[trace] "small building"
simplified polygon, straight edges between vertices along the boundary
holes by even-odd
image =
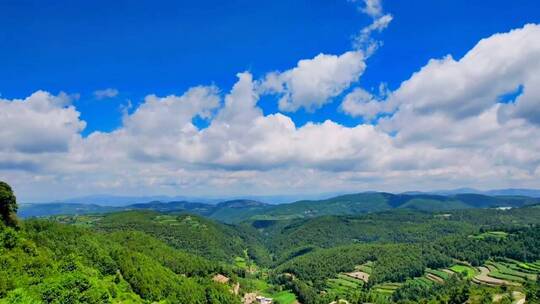
[[[226,284],[228,283],[230,279],[227,277],[221,274],[217,274],[211,279],[214,281],[219,283]]]
[[[270,298],[268,298],[261,296],[257,296],[256,299],[256,303],[261,304],[272,304],[273,302],[274,301]]]

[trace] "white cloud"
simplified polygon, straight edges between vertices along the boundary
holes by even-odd
[[[350,86],[366,66],[359,52],[350,52],[340,56],[320,55],[311,60],[301,61],[297,67],[282,73],[269,74],[262,83],[253,80],[253,76],[246,72],[238,74],[238,81],[223,99],[215,86],[193,87],[180,96],[149,96],[131,113],[126,113],[121,127],[111,132],[95,132],[86,137],[80,136],[85,124],[65,93],[56,96],[40,91],[23,100],[0,100],[0,176],[13,184],[23,197],[45,195],[73,196],[92,193],[143,194],[221,194],[299,192],[379,189],[392,191],[466,186],[483,187],[540,187],[540,149],[538,115],[539,35],[537,25],[529,25],[524,28],[484,39],[459,61],[449,58],[431,61],[385,99],[385,88],[375,95],[357,88],[346,96],[341,107],[347,113],[372,119],[382,112],[391,112],[390,116],[376,120],[377,124],[361,124],[349,127],[330,120],[297,126],[289,116],[281,113],[265,115],[257,104],[261,95],[273,92],[283,95],[285,109],[315,109]],[[500,96],[513,91],[520,86],[524,88],[512,103],[500,103]],[[198,116],[209,121],[207,128],[198,129],[191,121]]]
[[[540,73],[534,73],[528,77],[526,86],[523,86],[523,93],[517,97],[514,102],[501,106],[499,113],[499,118],[504,121],[508,120],[510,118],[521,118],[526,120],[533,124],[540,125]]]
[[[109,98],[113,98],[116,97],[119,93],[120,92],[116,89],[112,88],[105,88],[107,89],[98,90],[94,91],[94,95],[96,99],[100,100]]]
[[[320,54],[312,59],[308,59],[300,60],[295,68],[280,73],[278,72],[268,73],[260,88],[265,92],[271,92],[280,94],[279,106],[280,110],[292,112],[296,111],[300,108],[304,108],[308,111],[313,111],[321,107],[335,97],[339,95],[353,83],[357,81],[365,69],[364,55],[360,52],[354,51],[350,51],[339,56]]]
[[[467,162],[459,168],[471,168],[470,176],[477,174],[479,179],[499,175],[502,181],[520,179],[524,182],[536,178],[540,164],[540,142],[532,140],[540,135],[540,129],[538,123],[540,101],[537,97],[538,90],[540,66],[540,25],[527,25],[522,28],[483,39],[461,59],[457,61],[448,56],[441,60],[430,60],[428,64],[406,81],[385,101],[387,109],[394,109],[395,113],[390,117],[379,120],[379,128],[387,132],[397,132],[394,142],[397,146],[409,149],[419,149],[432,148],[445,151],[454,151],[455,157],[463,157]],[[512,103],[501,103],[501,96],[514,92],[520,85],[523,89]]]
[[[382,4],[382,0],[364,0],[365,6],[362,10],[365,13],[370,16],[374,18],[379,17],[383,12]]]
[[[354,37],[353,45],[355,49],[362,50],[368,57],[374,53],[382,44],[382,42],[374,39],[372,37],[373,32],[381,32],[388,27],[393,19],[393,15],[387,14],[373,20],[371,24],[363,28],[356,37]]]
[[[457,119],[477,115],[490,108],[499,101],[501,96],[516,90],[519,86],[523,86],[525,91],[534,90],[537,83],[537,76],[540,69],[540,26],[531,24],[519,29],[507,33],[497,34],[482,40],[462,58],[458,62],[449,56],[439,60],[430,60],[428,64],[401,85],[391,98],[395,103],[411,107],[413,111],[423,114],[444,113]]]
[[[80,113],[71,104],[71,97],[63,93],[55,96],[43,91],[38,91],[25,99],[18,99],[12,100],[0,99],[0,151],[11,152],[37,153],[50,152],[62,152],[67,150],[69,144],[85,128],[85,123],[79,120]]]
[[[212,116],[212,111],[221,105],[217,87],[213,86],[208,87],[200,86],[191,88],[181,96],[172,95],[161,98],[154,95],[150,95],[146,97],[143,104],[137,108],[133,114],[124,117],[124,128],[131,133],[136,134],[146,134],[150,136],[163,136],[167,134],[174,134],[193,127],[191,123],[192,119],[196,116],[207,119]]]
[[[282,72],[274,72],[268,73],[260,85],[259,91],[263,93],[276,93],[280,95],[279,106],[280,111],[293,112],[303,108],[310,113],[331,102],[333,98],[341,94],[359,79],[366,67],[365,61],[367,57],[371,56],[382,43],[372,38],[372,33],[382,31],[389,25],[393,18],[391,14],[383,14],[382,0],[364,0],[361,10],[372,18],[372,23],[365,27],[354,37],[353,42],[354,51],[349,51],[341,55],[320,54],[311,59],[300,60],[295,68]]]
[[[342,111],[353,117],[358,117],[360,116],[369,121],[375,118],[379,114],[388,113],[394,110],[393,109],[388,102],[384,102],[384,101],[361,88],[356,88],[350,93],[345,96],[342,103],[340,107]]]
[[[357,50],[362,51],[366,57],[370,57],[382,44],[382,42],[373,38],[372,36],[374,32],[381,32],[388,27],[393,19],[393,15],[384,13],[382,5],[382,0],[363,0],[364,5],[360,10],[371,17],[372,21],[370,24],[361,29],[357,35],[353,37],[353,47]],[[357,2],[356,0],[352,2]]]

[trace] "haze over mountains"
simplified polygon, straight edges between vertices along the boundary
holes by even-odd
[[[76,199],[69,202],[65,202],[34,204],[22,204],[19,213],[20,217],[35,217],[65,214],[82,214],[101,213],[130,210],[152,210],[162,212],[185,212],[200,215],[227,223],[234,223],[247,220],[262,219],[278,220],[300,218],[310,218],[325,215],[352,215],[398,209],[409,209],[425,211],[437,211],[476,208],[519,207],[540,203],[540,198],[529,196],[517,195],[525,192],[534,194],[534,190],[510,190],[492,190],[492,193],[502,193],[498,195],[489,195],[474,193],[452,193],[456,190],[448,191],[446,195],[414,192],[395,194],[380,192],[368,192],[340,195],[325,199],[313,200],[299,200],[291,203],[277,204],[270,204],[256,200],[244,199],[227,200],[216,203],[216,200],[202,200],[198,201],[184,200],[170,200],[166,197],[152,197],[157,199],[146,201],[150,198],[137,198],[132,201],[136,203],[121,205],[117,202],[127,202],[127,198],[114,197],[117,204],[103,205],[96,203],[89,203],[91,198],[83,199]],[[106,201],[106,197],[102,196],[96,201],[101,202]]]
[[[145,196],[128,196],[118,195],[100,194],[76,197],[52,201],[32,202],[27,202],[32,204],[53,203],[84,204],[94,204],[106,206],[124,206],[132,204],[143,203],[154,201],[194,201],[206,203],[216,203],[228,200],[244,199],[255,200],[271,204],[276,204],[287,203],[300,200],[313,199],[323,199],[345,194],[348,192],[332,192],[330,193],[300,194],[280,195],[246,195],[213,197],[197,196],[169,196],[165,195]],[[463,188],[435,190],[431,191],[411,191],[401,192],[404,194],[438,194],[442,195],[457,194],[466,194],[503,195],[516,195],[534,197],[540,197],[540,189],[512,188],[482,190],[464,187]],[[367,192],[384,192],[382,191],[364,191]]]
[[[241,195],[229,196],[225,195],[221,196],[169,196],[165,195],[143,196],[132,196],[116,195],[102,194],[83,196],[64,199],[60,199],[51,201],[28,201],[23,203],[32,204],[61,203],[74,204],[94,204],[106,206],[126,206],[131,204],[144,203],[155,201],[162,201],[166,202],[173,201],[192,201],[215,204],[223,201],[241,199],[245,199],[261,201],[270,204],[276,204],[287,203],[299,200],[308,199],[323,199],[345,194],[345,192],[332,192],[328,193],[277,195]]]

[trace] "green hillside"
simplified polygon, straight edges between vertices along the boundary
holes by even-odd
[[[215,273],[231,273],[230,268],[207,259],[171,248],[164,243],[144,233],[130,231],[110,233],[97,232],[86,228],[56,223],[44,220],[14,221],[16,205],[9,214],[2,212],[0,227],[0,303],[148,303],[156,301],[163,303],[240,303],[240,299],[231,293],[228,286],[210,280]],[[0,195],[0,208],[4,208],[6,196]]]
[[[258,244],[258,240],[251,238],[249,233],[237,227],[216,222],[199,216],[182,213],[178,214],[170,213],[165,214],[154,211],[130,211],[107,214],[94,223],[94,228],[105,232],[126,231],[141,231],[161,240],[173,247],[180,249],[212,259],[223,261],[231,261],[237,256],[243,256],[245,249],[256,260],[264,261],[267,257],[264,249]]]
[[[259,210],[255,209],[248,212],[243,212],[242,220],[283,220],[303,218],[312,218],[327,215],[352,215],[384,211],[395,209],[410,209],[424,211],[439,211],[474,208],[517,207],[538,203],[540,199],[516,196],[490,196],[474,194],[461,194],[449,196],[422,194],[395,194],[375,192],[371,193],[364,193],[344,195],[324,200],[308,201],[300,201],[288,204],[272,205]]]
[[[230,201],[214,205],[211,212],[203,204],[184,202],[138,204],[138,209],[102,214],[60,215],[39,219],[17,220],[17,203],[7,184],[0,184],[0,292],[0,303],[201,303],[241,303],[241,298],[270,297],[277,303],[327,304],[340,300],[353,304],[368,303],[492,303],[494,298],[517,302],[525,297],[531,304],[540,298],[540,209],[533,205],[505,210],[487,207],[528,205],[532,199],[520,197],[401,195],[370,193],[343,196],[321,201],[305,201],[275,206],[244,200]],[[248,219],[236,224],[225,224],[209,217],[218,215],[224,220]],[[188,208],[205,215],[188,214]],[[345,213],[337,215],[319,213]]]

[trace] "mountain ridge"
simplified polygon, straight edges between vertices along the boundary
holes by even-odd
[[[410,209],[424,211],[437,211],[476,208],[518,207],[540,203],[540,198],[521,196],[493,196],[473,193],[449,195],[431,194],[396,194],[385,192],[363,192],[359,193],[347,194],[321,200],[302,200],[284,204],[274,205],[252,200],[243,199],[223,201],[215,204],[187,201],[172,201],[168,202],[156,201],[133,204],[121,207],[103,206],[92,204],[69,204],[65,203],[37,204],[30,205],[22,204],[19,213],[21,217],[34,217],[65,214],[75,214],[106,213],[118,211],[137,210],[152,210],[162,212],[180,212],[196,214],[227,223],[236,223],[252,219],[279,219],[310,218],[325,215],[350,215],[368,213],[398,209]]]

